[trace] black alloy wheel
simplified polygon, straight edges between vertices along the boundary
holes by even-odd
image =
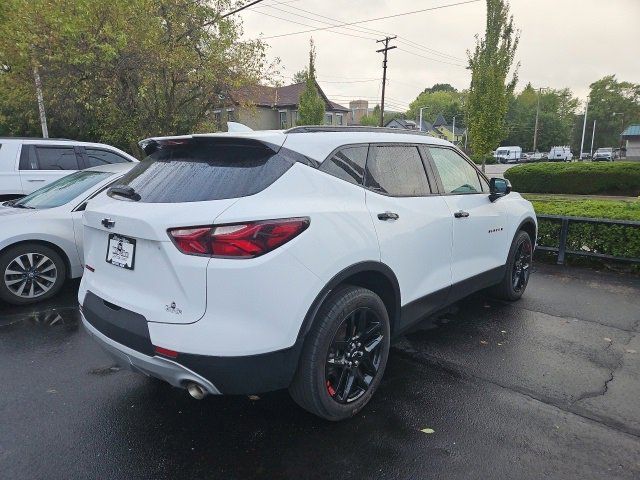
[[[527,232],[520,230],[516,234],[512,242],[508,258],[502,280],[488,290],[491,295],[500,299],[511,301],[518,300],[523,294],[528,284],[532,268],[533,260],[533,242],[531,237]]]
[[[373,310],[363,307],[355,310],[345,318],[336,333],[332,341],[327,354],[325,373],[327,392],[337,402],[343,404],[352,402],[362,397],[370,387],[380,368],[384,335],[381,321]]]
[[[532,262],[532,247],[530,238],[527,236],[518,245],[516,251],[512,271],[512,282],[514,291],[518,293],[522,293],[526,287],[529,279]]]
[[[387,308],[379,296],[369,289],[352,285],[340,285],[325,299],[313,320],[313,325],[306,335],[297,370],[289,389],[292,398],[304,409],[326,420],[337,421],[352,417],[367,405],[381,382],[389,355],[391,327]]]

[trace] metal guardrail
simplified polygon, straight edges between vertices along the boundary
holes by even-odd
[[[617,220],[567,216],[549,215],[537,215],[538,220],[552,220],[561,222],[558,247],[540,246],[536,246],[536,250],[553,252],[558,254],[557,260],[557,264],[564,264],[566,255],[572,255],[633,263],[640,264],[640,258],[628,257],[623,257],[587,251],[577,250],[567,250],[567,241],[570,223],[585,223],[624,226],[634,227],[640,229],[640,221]]]

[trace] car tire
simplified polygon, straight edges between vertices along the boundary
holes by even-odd
[[[389,354],[390,336],[390,326],[388,313],[380,297],[368,289],[344,284],[336,289],[324,302],[319,310],[312,328],[307,335],[296,372],[289,391],[295,402],[308,411],[326,420],[337,421],[352,417],[368,403],[381,381]]]
[[[52,297],[58,293],[62,287],[66,278],[67,270],[65,262],[57,251],[47,246],[35,243],[25,243],[5,250],[0,256],[0,299],[8,303],[16,305],[23,305],[32,304]]]
[[[491,295],[497,298],[509,301],[514,301],[519,299],[523,294],[527,286],[532,266],[533,254],[533,244],[531,238],[527,232],[520,230],[515,236],[512,242],[503,279],[488,291]]]

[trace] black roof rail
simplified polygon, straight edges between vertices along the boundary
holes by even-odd
[[[429,136],[426,132],[422,132],[417,130],[408,130],[396,128],[384,127],[356,126],[297,126],[284,131],[285,134],[305,133],[328,132],[371,132],[384,133],[407,134],[414,135]]]

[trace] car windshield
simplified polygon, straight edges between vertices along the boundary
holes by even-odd
[[[62,178],[48,185],[13,203],[12,206],[18,208],[45,209],[58,207],[69,202],[112,175],[114,173],[91,171],[80,171]]]

